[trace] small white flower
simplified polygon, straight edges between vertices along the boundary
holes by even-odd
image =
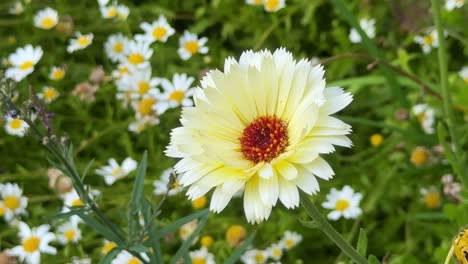
[[[75,51],[84,49],[90,45],[92,44],[93,38],[94,35],[92,33],[86,34],[81,34],[80,32],[76,32],[75,34],[76,38],[75,39],[71,39],[69,40],[69,44],[67,47],[67,51],[68,53],[72,53]]]
[[[275,12],[285,7],[285,0],[264,0],[264,7],[265,11],[270,12]]]
[[[167,79],[161,79],[161,85],[164,90],[160,98],[161,102],[157,106],[158,112],[163,113],[168,109],[180,106],[188,107],[193,105],[193,100],[189,99],[193,94],[193,89],[192,84],[196,78],[186,76],[188,74],[179,74],[175,73],[173,76],[172,82]]]
[[[79,196],[77,192],[74,189],[69,192],[62,195],[61,197],[63,200],[63,205],[64,205],[61,211],[63,213],[69,212],[71,209],[71,207],[80,207],[85,206],[85,205]],[[94,199],[95,197],[100,195],[100,191],[91,189],[87,187],[86,188],[87,192],[91,199]],[[70,221],[78,223],[82,222],[81,218],[76,215],[74,215],[70,217]]]
[[[8,116],[4,119],[6,119],[5,126],[5,130],[8,134],[13,135],[20,137],[23,137],[28,130],[29,126],[25,121],[17,117],[12,117]]]
[[[10,8],[9,7],[8,13],[15,15],[18,15],[24,12],[24,8],[21,1],[15,1],[14,5]]]
[[[2,199],[1,201],[3,205],[3,215],[4,219],[8,222],[12,221],[15,216],[23,215],[26,214],[26,209],[28,202],[27,198],[23,196],[23,191],[17,184],[7,183],[1,186],[0,195]]]
[[[60,244],[65,245],[69,243],[77,243],[80,239],[81,241],[81,231],[78,226],[78,221],[72,221],[73,217],[70,221],[66,222],[58,227],[57,229],[58,233],[57,238]]]
[[[246,3],[250,5],[263,5],[265,1],[266,0],[246,0]]]
[[[279,243],[275,243],[273,244],[268,248],[265,250],[267,251],[269,256],[274,260],[280,260],[283,255],[283,251],[285,248],[284,243],[281,243],[281,240]]]
[[[266,263],[267,260],[269,256],[267,251],[263,250],[253,249],[247,251],[242,255],[240,260],[245,264],[261,264]]]
[[[434,134],[435,131],[434,126],[435,120],[434,109],[429,107],[427,104],[417,104],[412,107],[412,111],[414,115],[416,115],[421,126],[426,134]]]
[[[208,252],[207,248],[203,247],[198,250],[192,251],[189,254],[189,255],[192,261],[192,263],[197,264],[197,263],[210,264],[215,264],[215,261],[214,256],[212,253]]]
[[[138,119],[137,119],[133,122],[129,124],[128,130],[134,133],[138,134],[145,130],[148,127],[153,126],[159,124],[160,121],[159,118],[158,118],[154,116],[145,116],[145,117]]]
[[[117,5],[111,5],[109,6],[104,5],[100,6],[100,11],[103,18],[107,19],[111,19],[116,18],[118,14],[117,11]]]
[[[152,49],[148,46],[151,44],[146,41],[139,40],[135,41],[131,41],[125,55],[126,55],[125,61],[128,66],[135,68],[146,68],[150,66],[150,64],[148,60],[150,59],[153,53],[153,49]]]
[[[161,195],[165,194],[168,190],[167,186],[170,181],[170,178],[171,174],[175,174],[173,168],[169,168],[162,172],[160,179],[153,182],[153,187],[155,188],[153,192],[156,195]],[[179,183],[178,179],[181,178],[176,173],[176,178],[171,189],[169,190],[168,195],[170,196],[175,195],[179,193],[183,190],[183,188]]]
[[[468,66],[464,66],[458,73],[460,77],[464,80],[465,84],[468,84]]]
[[[131,158],[129,157],[123,161],[121,167],[114,158],[109,159],[109,165],[101,167],[100,169],[95,169],[95,173],[104,177],[104,180],[107,185],[112,185],[115,181],[125,177],[126,176],[137,168],[137,162]]]
[[[142,98],[146,95],[154,93],[159,95],[156,85],[157,87],[162,81],[158,78],[151,76],[151,68],[150,67],[142,69],[137,69],[130,74],[126,75],[122,78],[116,82],[117,86],[119,92],[130,93],[131,99],[138,99]]]
[[[447,11],[451,11],[456,8],[460,8],[465,4],[466,0],[447,0],[445,3],[445,8]]]
[[[53,66],[49,74],[49,79],[56,81],[62,80],[64,78],[65,74],[65,69],[62,67]]]
[[[326,195],[327,201],[321,204],[324,208],[334,210],[329,213],[327,217],[331,220],[337,220],[342,216],[347,219],[354,219],[361,215],[363,211],[359,208],[359,204],[362,198],[362,193],[355,193],[353,189],[346,185],[340,192],[334,188],[331,189],[329,194]]]
[[[57,11],[49,7],[46,7],[38,12],[34,17],[34,26],[39,27],[37,28],[45,29],[47,30],[52,28],[57,25],[59,19]]]
[[[42,92],[37,94],[38,98],[45,100],[44,101],[44,102],[49,103],[55,100],[59,95],[58,91],[53,87],[48,86],[44,86],[46,87],[43,87]]]
[[[192,56],[199,53],[202,54],[206,54],[208,51],[208,47],[204,46],[208,40],[205,36],[199,39],[197,35],[193,34],[188,31],[184,31],[184,32],[183,36],[179,39],[179,46],[178,53],[180,57],[184,60],[187,60]]]
[[[166,18],[162,15],[161,14],[159,18],[157,21],[153,21],[151,24],[146,22],[144,22],[140,24],[140,28],[144,30],[145,31],[144,35],[140,35],[139,37],[142,38],[151,43],[156,41],[165,42],[167,41],[168,37],[172,36],[175,32],[175,31],[168,23]]]
[[[362,29],[366,34],[371,39],[375,37],[375,19],[366,19],[364,18],[359,21],[360,26]],[[360,43],[362,40],[360,35],[356,29],[352,28],[349,35],[349,38],[352,43]]]
[[[194,232],[198,225],[198,224],[197,220],[193,220],[181,226],[179,230],[179,237],[184,241],[188,239],[190,235]],[[195,243],[195,240],[194,241]]]
[[[284,248],[284,249],[288,250],[295,247],[298,244],[302,241],[302,235],[301,235],[298,233],[289,231],[285,231],[283,238],[280,240],[279,244],[281,244]]]
[[[130,254],[129,252],[125,251],[121,251],[114,260],[112,260],[111,264],[142,264],[143,262],[138,258]],[[145,254],[141,254],[141,257],[146,260],[148,261],[149,259],[147,255]]]
[[[125,21],[127,18],[130,12],[130,10],[127,6],[123,5],[118,5],[117,8],[117,19],[121,21]]]
[[[437,48],[439,45],[438,35],[437,31],[435,29],[427,31],[426,30],[425,34],[416,36],[414,39],[414,42],[420,45],[422,49],[424,54],[428,54],[432,49],[433,48]]]
[[[111,61],[116,62],[123,61],[125,58],[125,52],[129,45],[130,41],[131,40],[120,33],[119,33],[117,34],[110,35],[104,45],[106,55]]]
[[[42,225],[38,227],[31,229],[27,224],[23,222],[19,222],[18,226],[19,228],[19,236],[21,240],[21,245],[17,246],[10,250],[8,250],[8,254],[18,257],[21,262],[25,261],[26,263],[31,264],[40,264],[40,253],[44,253],[54,255],[57,253],[57,249],[48,245],[51,241],[55,240],[55,237],[53,233],[49,232],[50,226],[48,225]]]
[[[12,67],[8,68],[5,73],[5,77],[13,79],[18,82],[25,78],[28,75],[34,71],[34,67],[38,62],[41,58],[43,54],[43,51],[41,47],[34,47],[31,45],[25,45],[27,46],[16,49],[14,53],[9,55],[8,59],[12,66]]]
[[[81,259],[77,257],[73,257],[72,260],[72,262],[68,264],[91,264],[92,262],[93,261],[89,258],[83,258]]]
[[[118,80],[124,77],[124,76],[132,73],[134,69],[132,69],[125,63],[120,63],[117,67],[117,69],[112,71],[112,77],[116,80]],[[124,57],[124,61],[126,60]]]
[[[109,0],[97,0],[99,7],[101,7],[107,5],[109,2]]]

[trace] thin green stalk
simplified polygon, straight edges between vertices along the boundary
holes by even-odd
[[[439,45],[438,54],[440,77],[440,82],[443,100],[443,107],[445,119],[454,148],[455,166],[457,166],[461,175],[459,175],[465,184],[468,183],[468,176],[465,172],[465,168],[463,158],[463,152],[461,148],[457,131],[455,127],[456,124],[450,92],[448,85],[448,76],[446,46],[440,8],[441,5],[440,0],[432,0],[432,6],[434,18],[438,36]]]
[[[301,192],[301,203],[304,208],[314,221],[318,224],[318,228],[322,230],[346,255],[354,262],[358,264],[369,264],[365,257],[360,255],[343,237],[340,233],[336,231],[332,225],[322,216],[317,208],[306,193]]]

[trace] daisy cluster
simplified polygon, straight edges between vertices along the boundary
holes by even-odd
[[[302,240],[302,236],[298,233],[290,231],[285,231],[284,235],[280,240],[276,242],[271,244],[268,248],[263,250],[257,249],[251,249],[247,251],[242,255],[241,259],[242,263],[247,264],[258,264],[267,263],[268,260],[271,260],[268,263],[281,263],[281,260],[285,253],[290,250],[297,246]]]

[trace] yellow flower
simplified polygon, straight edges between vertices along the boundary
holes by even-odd
[[[239,225],[233,225],[227,230],[226,235],[226,240],[231,247],[234,247],[240,244],[245,238],[247,234],[245,228]]]
[[[196,209],[200,209],[205,207],[207,203],[207,199],[206,196],[202,196],[192,201],[192,206]]]
[[[208,248],[214,243],[214,239],[210,236],[203,236],[201,239],[201,245],[207,248]]]
[[[372,146],[376,147],[380,145],[383,141],[383,136],[380,134],[373,134],[370,138],[370,142]]]
[[[428,154],[429,154],[426,148],[422,147],[416,147],[412,152],[410,160],[412,164],[413,164],[416,166],[421,166],[425,164],[427,164],[426,163],[428,159]]]

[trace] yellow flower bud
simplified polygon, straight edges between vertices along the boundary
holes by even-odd
[[[247,234],[245,228],[239,225],[233,225],[227,230],[226,235],[226,240],[231,247],[234,247],[240,244],[245,238]]]
[[[372,146],[376,147],[380,145],[383,141],[383,137],[382,135],[377,133],[378,134],[373,134],[370,138],[370,142]]]

